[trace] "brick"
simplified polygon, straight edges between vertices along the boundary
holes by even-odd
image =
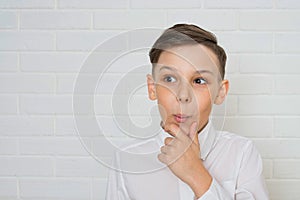
[[[107,67],[106,72],[109,73],[122,73],[122,76],[131,76],[129,75],[136,76],[140,80],[141,78],[145,80],[146,82],[146,74],[150,74],[152,69],[152,67],[148,56],[148,52],[144,52],[132,53],[130,52],[125,55],[121,57],[114,56],[114,57],[109,60],[113,62],[108,66]],[[143,38],[143,35],[138,36]],[[106,56],[105,55],[105,54],[101,56],[102,57]]]
[[[94,28],[97,29],[132,29],[150,27],[159,28],[163,28],[165,25],[166,14],[162,11],[158,11],[154,10],[155,11],[143,10],[118,11],[109,11],[103,10],[105,11],[97,12],[94,15]],[[146,24],[144,23],[147,22]]]
[[[17,199],[18,192],[18,185],[17,178],[7,178],[1,177],[0,180],[0,198],[3,199]]]
[[[131,120],[136,121],[136,117],[132,117],[135,119],[131,119],[126,116],[119,116],[116,118],[114,118],[110,116],[96,116],[97,124],[98,122],[97,128],[98,126],[97,130],[99,131],[107,137],[125,137],[124,132],[123,134],[122,129],[124,129],[128,131],[132,125],[133,122],[129,120]],[[56,118],[56,127],[55,131],[56,135],[69,136],[73,135],[77,136],[79,133],[82,137],[82,135],[81,131],[77,132],[77,127],[80,126],[85,126],[87,127],[81,129],[88,130],[90,130],[92,121],[87,118],[86,119],[83,115],[80,119],[79,116],[76,120],[72,117],[65,117],[61,116]],[[84,134],[88,134],[85,130]],[[144,117],[140,117],[138,118],[143,118],[144,120]],[[78,121],[81,120],[83,121]]]
[[[1,11],[0,14],[0,29],[13,29],[17,28],[17,16],[15,12],[13,12]]]
[[[282,53],[299,53],[300,51],[298,45],[296,45],[300,43],[300,35],[297,33],[277,33],[279,34],[275,34],[275,52]]]
[[[106,193],[107,183],[107,179],[103,179],[102,177],[102,179],[96,178],[97,179],[93,179],[92,186],[92,199],[95,200],[104,200],[104,196],[105,196],[104,194]]]
[[[226,117],[223,130],[232,132],[237,134],[240,135],[248,137],[261,137],[265,138],[272,137],[273,133],[273,119],[270,117],[242,117],[238,116],[240,117]]]
[[[273,175],[273,161],[269,159],[263,159],[263,174],[265,179],[271,179]]]
[[[160,9],[167,8],[182,8],[180,9],[189,8],[200,8],[201,6],[201,1],[195,0],[179,1],[171,1],[173,0],[163,1],[155,0],[150,2],[148,1],[135,0],[131,0],[130,5],[131,8],[156,8]]]
[[[299,137],[299,135],[297,131],[295,131],[300,129],[300,118],[296,116],[297,117],[276,117],[274,120],[274,135],[277,137],[283,138],[288,137],[295,137],[295,138]]]
[[[230,84],[229,94],[233,94],[237,95],[240,94],[271,94],[273,89],[273,78],[270,76],[260,75],[262,76],[254,75],[232,75],[228,77]]]
[[[51,117],[47,117],[41,116],[37,117],[25,116],[2,116],[4,117],[0,117],[0,131],[1,135],[14,136],[25,136],[36,135],[34,136],[43,135],[53,135],[54,131],[54,119]]]
[[[0,113],[3,114],[16,114],[18,111],[18,99],[17,95],[1,95],[0,98]]]
[[[14,50],[54,50],[54,34],[49,32],[20,32],[10,31],[6,31],[4,32],[0,32],[0,50],[7,50],[5,51]]]
[[[76,126],[75,121],[76,120],[72,117],[64,116],[58,116],[56,117],[55,126],[55,133],[56,135],[69,136],[71,135],[76,136],[77,134]]]
[[[92,86],[96,88],[95,94],[99,94],[102,95],[116,93],[124,94],[128,94],[129,90],[129,86],[130,84],[130,88],[133,88],[136,82],[140,83],[142,78],[145,84],[146,82],[146,76],[145,74],[141,75],[130,75],[127,77],[131,80],[127,82],[125,83],[129,83],[126,85],[122,85],[120,81],[121,81],[124,75],[125,74],[119,74],[105,73],[102,75],[99,74],[99,78],[97,82]],[[77,79],[77,75],[67,74],[61,74],[57,76],[57,93],[66,94],[70,93],[71,94],[73,93],[76,81],[78,81]],[[147,89],[143,88],[144,90],[143,94],[146,94],[146,90]],[[89,81],[89,77],[88,75],[86,76],[87,80],[85,81]],[[118,85],[118,92],[114,91]],[[94,75],[90,76],[94,78]],[[134,80],[139,79],[136,81],[131,81]],[[134,78],[136,79],[131,79],[129,78]],[[138,87],[138,85],[135,86]]]
[[[74,90],[76,79],[77,81],[77,75],[75,74],[58,74],[57,77],[57,88],[56,90],[58,94],[72,94]]]
[[[289,199],[298,199],[300,196],[300,192],[299,187],[300,181],[298,180],[280,180],[277,179],[273,180],[267,180],[267,184],[270,196],[270,199],[274,200]]]
[[[80,156],[86,156],[89,154],[88,153],[84,148],[79,139],[80,138],[62,137],[55,138],[53,137],[42,137],[40,138],[23,138],[20,142],[20,154],[25,155],[44,155],[42,156],[49,155],[66,155],[71,156],[69,155]]]
[[[207,29],[214,31],[219,30],[217,31],[224,30],[236,30],[238,25],[237,18],[238,20],[236,13],[232,11],[228,11],[217,10],[219,11],[211,10],[202,10],[201,12],[194,10],[171,10],[167,12],[168,21],[167,19],[167,24],[188,23],[192,23],[204,28]]]
[[[299,12],[289,11],[275,11],[271,10],[273,11],[253,11],[241,12],[240,15],[240,26],[241,30],[265,31],[295,31],[300,30],[300,26],[298,25],[300,20],[300,16]],[[260,19],[258,24],[256,19]]]
[[[150,113],[150,109],[154,106],[156,107],[156,103],[147,99],[149,98],[145,95],[134,95],[130,97],[129,99],[130,95],[114,95],[113,97],[110,95],[99,95],[101,96],[96,96],[95,101],[95,110],[96,114],[103,115],[124,115],[128,116],[135,115],[147,115]],[[139,108],[143,107],[141,108],[147,108],[146,110],[142,110]]]
[[[118,32],[114,31],[104,31],[94,32],[88,31],[90,32],[78,31],[69,31],[67,32],[61,32],[57,33],[57,37],[56,42],[57,50],[76,51],[89,51],[97,47],[110,38],[117,36],[118,36]],[[117,46],[117,44],[113,42],[109,43],[112,45],[107,45],[106,51],[107,50],[112,50],[110,51],[119,50],[121,45],[122,49],[126,48],[126,40],[120,39],[118,40],[119,44]]]
[[[93,138],[90,139],[93,141],[91,141],[93,148],[91,152],[98,160],[103,161],[102,163],[109,168],[111,164],[112,163],[110,158],[113,158],[115,154],[116,151],[120,150],[120,146],[121,147],[131,142],[137,138],[129,138],[131,137],[123,138],[103,138],[99,137],[95,139]]]
[[[273,7],[273,3],[272,0],[255,0],[251,1],[243,0],[225,0],[227,1],[221,0],[205,0],[204,4],[204,8],[212,8],[231,9],[254,9],[271,8]]]
[[[105,177],[108,172],[108,168],[107,168],[100,162],[91,157],[87,157],[89,158],[60,158],[56,159],[56,176],[59,177]]]
[[[66,11],[60,12],[62,11],[22,11],[20,17],[20,28],[23,29],[89,29],[91,25],[91,14],[87,12],[82,12]]]
[[[224,33],[216,34],[219,39],[219,44],[224,47],[225,51],[228,53],[263,53],[272,52],[272,48],[273,38],[272,34],[268,33],[237,33],[231,32],[233,33],[226,33],[228,32]]]
[[[239,55],[229,54],[227,58],[226,66],[225,71],[225,77],[226,79],[226,74],[233,74],[239,71],[240,56]]]
[[[273,139],[269,138],[268,140],[264,139],[253,139],[254,142],[257,147],[263,158],[276,159],[291,159],[300,158],[300,156],[298,152],[300,151],[299,141],[300,141],[299,139]]]
[[[0,71],[3,72],[16,72],[18,69],[18,57],[17,53],[0,53]]]
[[[13,74],[1,75],[0,73],[0,92],[5,93],[53,93],[55,89],[55,78],[53,75],[49,75],[21,74],[15,73],[17,74]]]
[[[266,54],[264,55],[246,55],[240,56],[240,72],[245,73],[261,73],[282,74],[299,74],[300,72],[298,65],[300,65],[300,60],[299,56],[295,55],[270,55]]]
[[[18,152],[18,140],[13,138],[1,138],[0,141],[0,155],[16,155]],[[0,135],[3,136],[2,131]]]
[[[220,117],[220,116],[224,117],[225,116],[229,116],[236,115],[238,111],[237,108],[238,110],[237,104],[238,106],[238,99],[237,97],[233,95],[228,95],[230,96],[227,96],[224,102],[220,105],[214,105],[211,115],[215,117]]]
[[[34,114],[71,114],[73,113],[72,104],[72,96],[66,95],[22,95],[20,98],[20,111],[21,113]]]
[[[106,73],[102,75],[97,85],[96,93],[99,94],[112,94],[116,95],[123,94],[143,95],[147,95],[146,74],[134,74],[129,72],[125,74],[112,74]]]
[[[298,75],[287,75],[283,76],[276,76],[275,78],[275,82],[274,93],[277,94],[300,94],[300,88],[295,86],[300,85],[300,76]]]
[[[12,0],[6,1],[8,0],[4,0],[0,2],[0,8],[37,8],[41,9],[48,8],[54,8],[54,4],[55,4],[54,0],[28,0],[24,1],[16,0]]]
[[[96,137],[103,137],[103,134],[99,126],[98,127],[98,122],[95,117],[97,117],[94,115],[74,115],[74,118],[73,127],[71,123],[69,128],[70,128],[76,128],[76,135],[79,136],[80,139],[83,139],[87,137],[87,139],[92,138],[92,139],[96,139]]]
[[[299,9],[300,7],[300,2],[297,0],[277,0],[276,2],[276,6],[277,8],[290,9]]]
[[[300,177],[300,170],[299,172],[300,165],[300,161],[298,160],[275,160],[274,163],[274,178],[283,179],[299,179]]]
[[[128,46],[129,51],[125,52],[142,52],[146,55],[148,55],[148,53],[153,44],[156,40],[162,33],[164,29],[157,28],[153,27],[155,28],[147,28],[137,29],[128,33],[129,40],[128,42],[129,48]]]
[[[262,95],[260,96],[240,96],[239,99],[239,113],[243,115],[299,115],[300,113],[300,109],[298,105],[298,104],[300,100],[300,96],[295,95],[281,96],[268,96]]]
[[[127,135],[131,135],[137,137],[144,137],[144,135],[142,134],[147,134],[149,133],[140,133],[136,134],[136,128],[146,127],[150,125],[149,124],[150,116],[146,117],[142,116],[129,116],[131,117],[123,116],[112,116],[114,117],[106,116],[98,116],[97,119],[99,126],[99,127],[105,136],[110,137],[119,137],[119,138],[123,137],[123,138],[127,136]],[[152,123],[157,123],[154,125],[159,125],[160,121],[160,117],[156,116],[152,116],[154,118],[153,119]],[[157,118],[159,118],[157,121],[156,117]],[[155,131],[153,128],[153,132]]]
[[[26,199],[54,199],[66,199],[70,200],[77,199],[90,199],[90,181],[87,179],[82,179],[84,178],[78,179],[52,178],[21,178],[20,181],[20,197]]]
[[[86,54],[80,53],[49,53],[39,52],[37,53],[21,53],[20,58],[20,67],[22,71],[37,72],[78,72],[80,68],[83,63],[86,56]]]
[[[109,8],[127,8],[129,3],[128,0],[123,0],[105,1],[91,0],[87,0],[83,2],[80,0],[59,0],[58,3],[58,7],[61,8],[76,8],[80,9],[89,8],[95,9],[96,8],[102,9]]]
[[[51,158],[47,158],[19,157],[0,157],[0,163],[2,163],[0,166],[0,175],[5,176],[53,176],[54,166],[54,164]]]

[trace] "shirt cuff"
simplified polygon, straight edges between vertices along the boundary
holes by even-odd
[[[226,191],[227,190],[224,190],[220,184],[213,178],[212,182],[208,190],[199,198],[197,199],[195,196],[194,200],[213,200],[211,199],[218,200],[226,200],[231,199],[228,195]]]

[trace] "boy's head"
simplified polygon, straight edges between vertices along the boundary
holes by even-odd
[[[153,69],[163,51],[173,47],[187,45],[192,45],[201,44],[209,49],[217,56],[219,69],[221,78],[224,79],[226,61],[227,57],[225,52],[223,48],[217,44],[217,39],[214,34],[199,27],[194,25],[186,24],[178,24],[165,30],[163,34],[157,39],[149,53],[151,63],[153,64]]]
[[[148,91],[150,100],[158,100],[159,108],[163,124],[166,125],[173,123],[179,126],[187,132],[192,122],[196,121],[198,124],[198,130],[201,130],[207,123],[212,108],[212,104],[221,104],[224,100],[228,90],[228,81],[224,79],[226,59],[225,51],[217,43],[217,39],[213,34],[194,25],[178,24],[163,32],[163,34],[157,39],[149,53],[150,58],[152,65],[152,76],[148,75]]]

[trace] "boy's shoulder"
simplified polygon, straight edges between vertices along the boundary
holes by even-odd
[[[217,131],[218,134],[217,135],[215,141],[215,145],[223,145],[227,146],[227,148],[233,147],[234,148],[243,149],[245,150],[251,148],[255,148],[255,145],[253,141],[249,138],[239,135],[236,133],[231,132],[227,131]]]

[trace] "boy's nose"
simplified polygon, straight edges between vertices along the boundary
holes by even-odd
[[[184,98],[179,97],[178,100],[179,101],[183,103],[189,102],[189,98],[187,97],[182,97]]]
[[[177,100],[182,103],[189,103],[191,100],[191,96],[190,92],[191,94],[190,88],[188,88],[189,86],[187,85],[183,86],[183,85],[179,88],[177,96]]]

